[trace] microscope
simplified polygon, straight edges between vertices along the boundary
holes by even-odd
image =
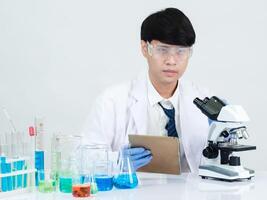
[[[238,156],[238,152],[246,151],[251,150],[255,150],[256,146],[238,144],[238,140],[243,139],[248,139],[249,136],[244,123],[249,121],[249,118],[242,106],[236,105],[228,105],[218,97],[214,96],[210,98],[207,97],[202,100],[196,97],[193,102],[209,119],[211,123],[208,136],[208,141],[207,146],[202,153],[204,157],[203,163],[199,167],[199,175],[204,179],[210,178],[222,180],[227,181],[237,181],[245,179],[251,179],[254,175],[254,170],[246,168],[241,165],[240,156]]]

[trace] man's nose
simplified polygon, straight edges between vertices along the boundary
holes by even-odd
[[[173,53],[169,53],[166,60],[166,64],[169,65],[176,65],[177,62],[176,57]]]

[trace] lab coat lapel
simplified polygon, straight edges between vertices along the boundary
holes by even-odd
[[[145,74],[140,75],[137,80],[133,83],[132,88],[131,96],[132,100],[132,105],[130,106],[130,110],[132,117],[132,123],[134,123],[135,130],[136,132],[130,134],[146,134],[147,126],[147,102],[148,104],[147,97],[147,87],[146,78]]]
[[[207,118],[201,112],[193,103],[194,98],[198,96],[198,94],[194,92],[194,90],[191,85],[182,81],[181,81],[179,97],[180,109],[180,123],[184,148],[185,152],[190,168],[192,172],[197,172],[199,163],[201,159],[202,151],[205,145],[208,131]]]

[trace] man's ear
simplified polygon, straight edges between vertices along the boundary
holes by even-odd
[[[149,55],[148,54],[147,43],[143,40],[141,40],[141,49],[143,56],[147,58]]]

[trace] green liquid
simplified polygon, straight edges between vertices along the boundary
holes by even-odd
[[[60,177],[59,180],[59,187],[61,192],[66,193],[72,193],[72,178],[70,177]]]
[[[96,194],[98,191],[97,184],[94,182],[93,181],[90,185],[90,193],[92,194]]]
[[[38,191],[44,193],[49,193],[55,191],[55,188],[56,184],[54,180],[50,180],[46,181],[40,180],[39,183],[38,187]]]
[[[58,185],[59,179],[59,169],[61,168],[60,163],[61,157],[61,153],[59,152],[53,152],[53,148],[52,151],[53,153],[51,154],[52,160],[51,162],[52,174],[56,181],[56,185]]]

